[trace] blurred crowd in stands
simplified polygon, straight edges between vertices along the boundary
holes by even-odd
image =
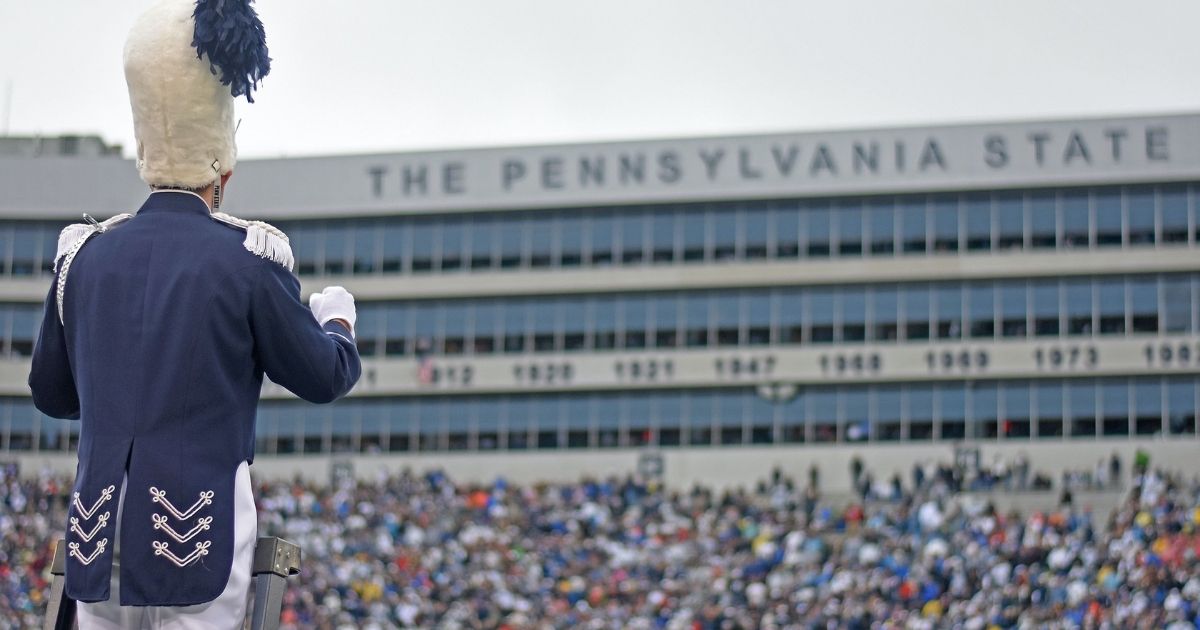
[[[1113,514],[1093,514],[1074,503],[1028,514],[998,513],[984,493],[972,493],[951,464],[913,471],[909,484],[893,478],[863,499],[834,502],[822,496],[818,469],[798,481],[778,471],[752,488],[722,493],[699,487],[675,493],[631,477],[548,485],[458,484],[441,472],[401,473],[367,481],[259,483],[260,535],[281,535],[302,545],[303,574],[290,580],[283,611],[284,628],[608,628],[700,630],[798,628],[1169,628],[1200,628],[1200,482],[1136,465],[1120,480],[1119,460],[1106,463],[1109,484],[1123,483],[1125,494]],[[47,594],[52,541],[62,534],[68,480],[48,475],[22,482],[9,475],[0,482],[0,627],[38,627]],[[1019,461],[1005,463],[1008,475],[992,470],[996,485],[1026,486]],[[871,472],[858,461],[859,481]]]

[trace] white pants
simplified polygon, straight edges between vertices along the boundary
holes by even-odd
[[[218,630],[242,628],[246,616],[253,555],[257,534],[257,517],[247,462],[243,462],[236,471],[234,497],[235,506],[234,523],[234,557],[229,580],[223,592],[213,601],[197,605],[178,607],[140,607],[119,605],[119,534],[114,548],[114,569],[112,574],[110,596],[106,602],[78,603],[77,614],[79,630]],[[121,508],[119,503],[116,524],[118,532],[121,520]],[[121,493],[122,505],[125,488],[123,483]]]

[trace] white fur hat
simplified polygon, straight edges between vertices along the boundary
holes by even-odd
[[[245,94],[252,103],[251,93],[259,80],[270,71],[262,25],[248,0],[161,0],[138,18],[128,37],[124,52],[124,67],[131,102],[137,145],[137,166],[142,179],[152,186],[175,186],[192,189],[202,188],[233,169],[236,162],[234,96]]]

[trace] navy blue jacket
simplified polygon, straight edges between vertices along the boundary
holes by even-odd
[[[321,327],[299,296],[299,282],[287,268],[245,249],[246,232],[213,219],[204,200],[186,192],[153,192],[134,218],[86,241],[70,265],[65,287],[63,321],[58,320],[54,286],[50,291],[28,381],[36,407],[51,417],[81,419],[78,470],[68,524],[67,595],[80,602],[108,600],[114,538],[121,540],[120,601],[122,605],[190,605],[214,600],[226,586],[233,558],[234,474],[242,461],[253,461],[256,411],[264,375],[306,400],[325,404],[347,394],[361,374],[360,362],[350,331],[334,321]],[[120,490],[124,474],[128,475],[120,533],[114,531]]]

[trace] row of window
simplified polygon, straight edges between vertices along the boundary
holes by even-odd
[[[281,226],[289,233],[301,275],[426,273],[500,269],[556,268],[810,258],[878,256],[1027,249],[1134,247],[1195,242],[1198,226],[1194,216],[1194,186],[1170,185],[983,192],[974,193],[733,202],[525,212],[291,222]]]
[[[365,356],[403,356],[426,351],[442,355],[628,350],[661,348],[912,341],[1167,333],[1199,331],[1200,275],[1175,274],[1167,275],[1065,279],[860,285],[833,287],[617,294],[589,296],[472,299],[436,302],[361,302],[356,330],[360,352]]]
[[[269,401],[260,406],[257,427],[258,454],[591,448],[955,440],[1040,439],[1146,436],[1196,436],[1200,380],[1193,376],[1017,381],[988,381],[858,385],[801,388],[794,398],[772,403],[749,389],[679,390],[531,395],[347,399],[333,405],[315,406],[293,401]],[[0,400],[0,446],[7,451],[63,451],[77,448],[79,423],[48,418],[36,412],[28,399]]]
[[[1182,184],[946,194],[654,205],[629,208],[562,209],[553,211],[457,214],[436,216],[280,222],[290,236],[300,275],[428,273],[473,270],[691,263],[777,259],[878,256],[1019,249],[1134,247],[1197,242],[1200,223],[1195,217],[1197,186]],[[50,273],[62,221],[13,221],[0,224],[0,275],[29,276]]]
[[[402,357],[424,351],[442,355],[659,349],[742,346],[975,339],[1200,332],[1200,275],[1170,274],[1158,276],[1103,277],[1068,279],[857,285],[838,287],[648,293],[559,297],[466,299],[446,302],[360,302],[356,330],[360,352],[366,357]],[[0,356],[29,357],[41,319],[41,305],[0,303]]]

